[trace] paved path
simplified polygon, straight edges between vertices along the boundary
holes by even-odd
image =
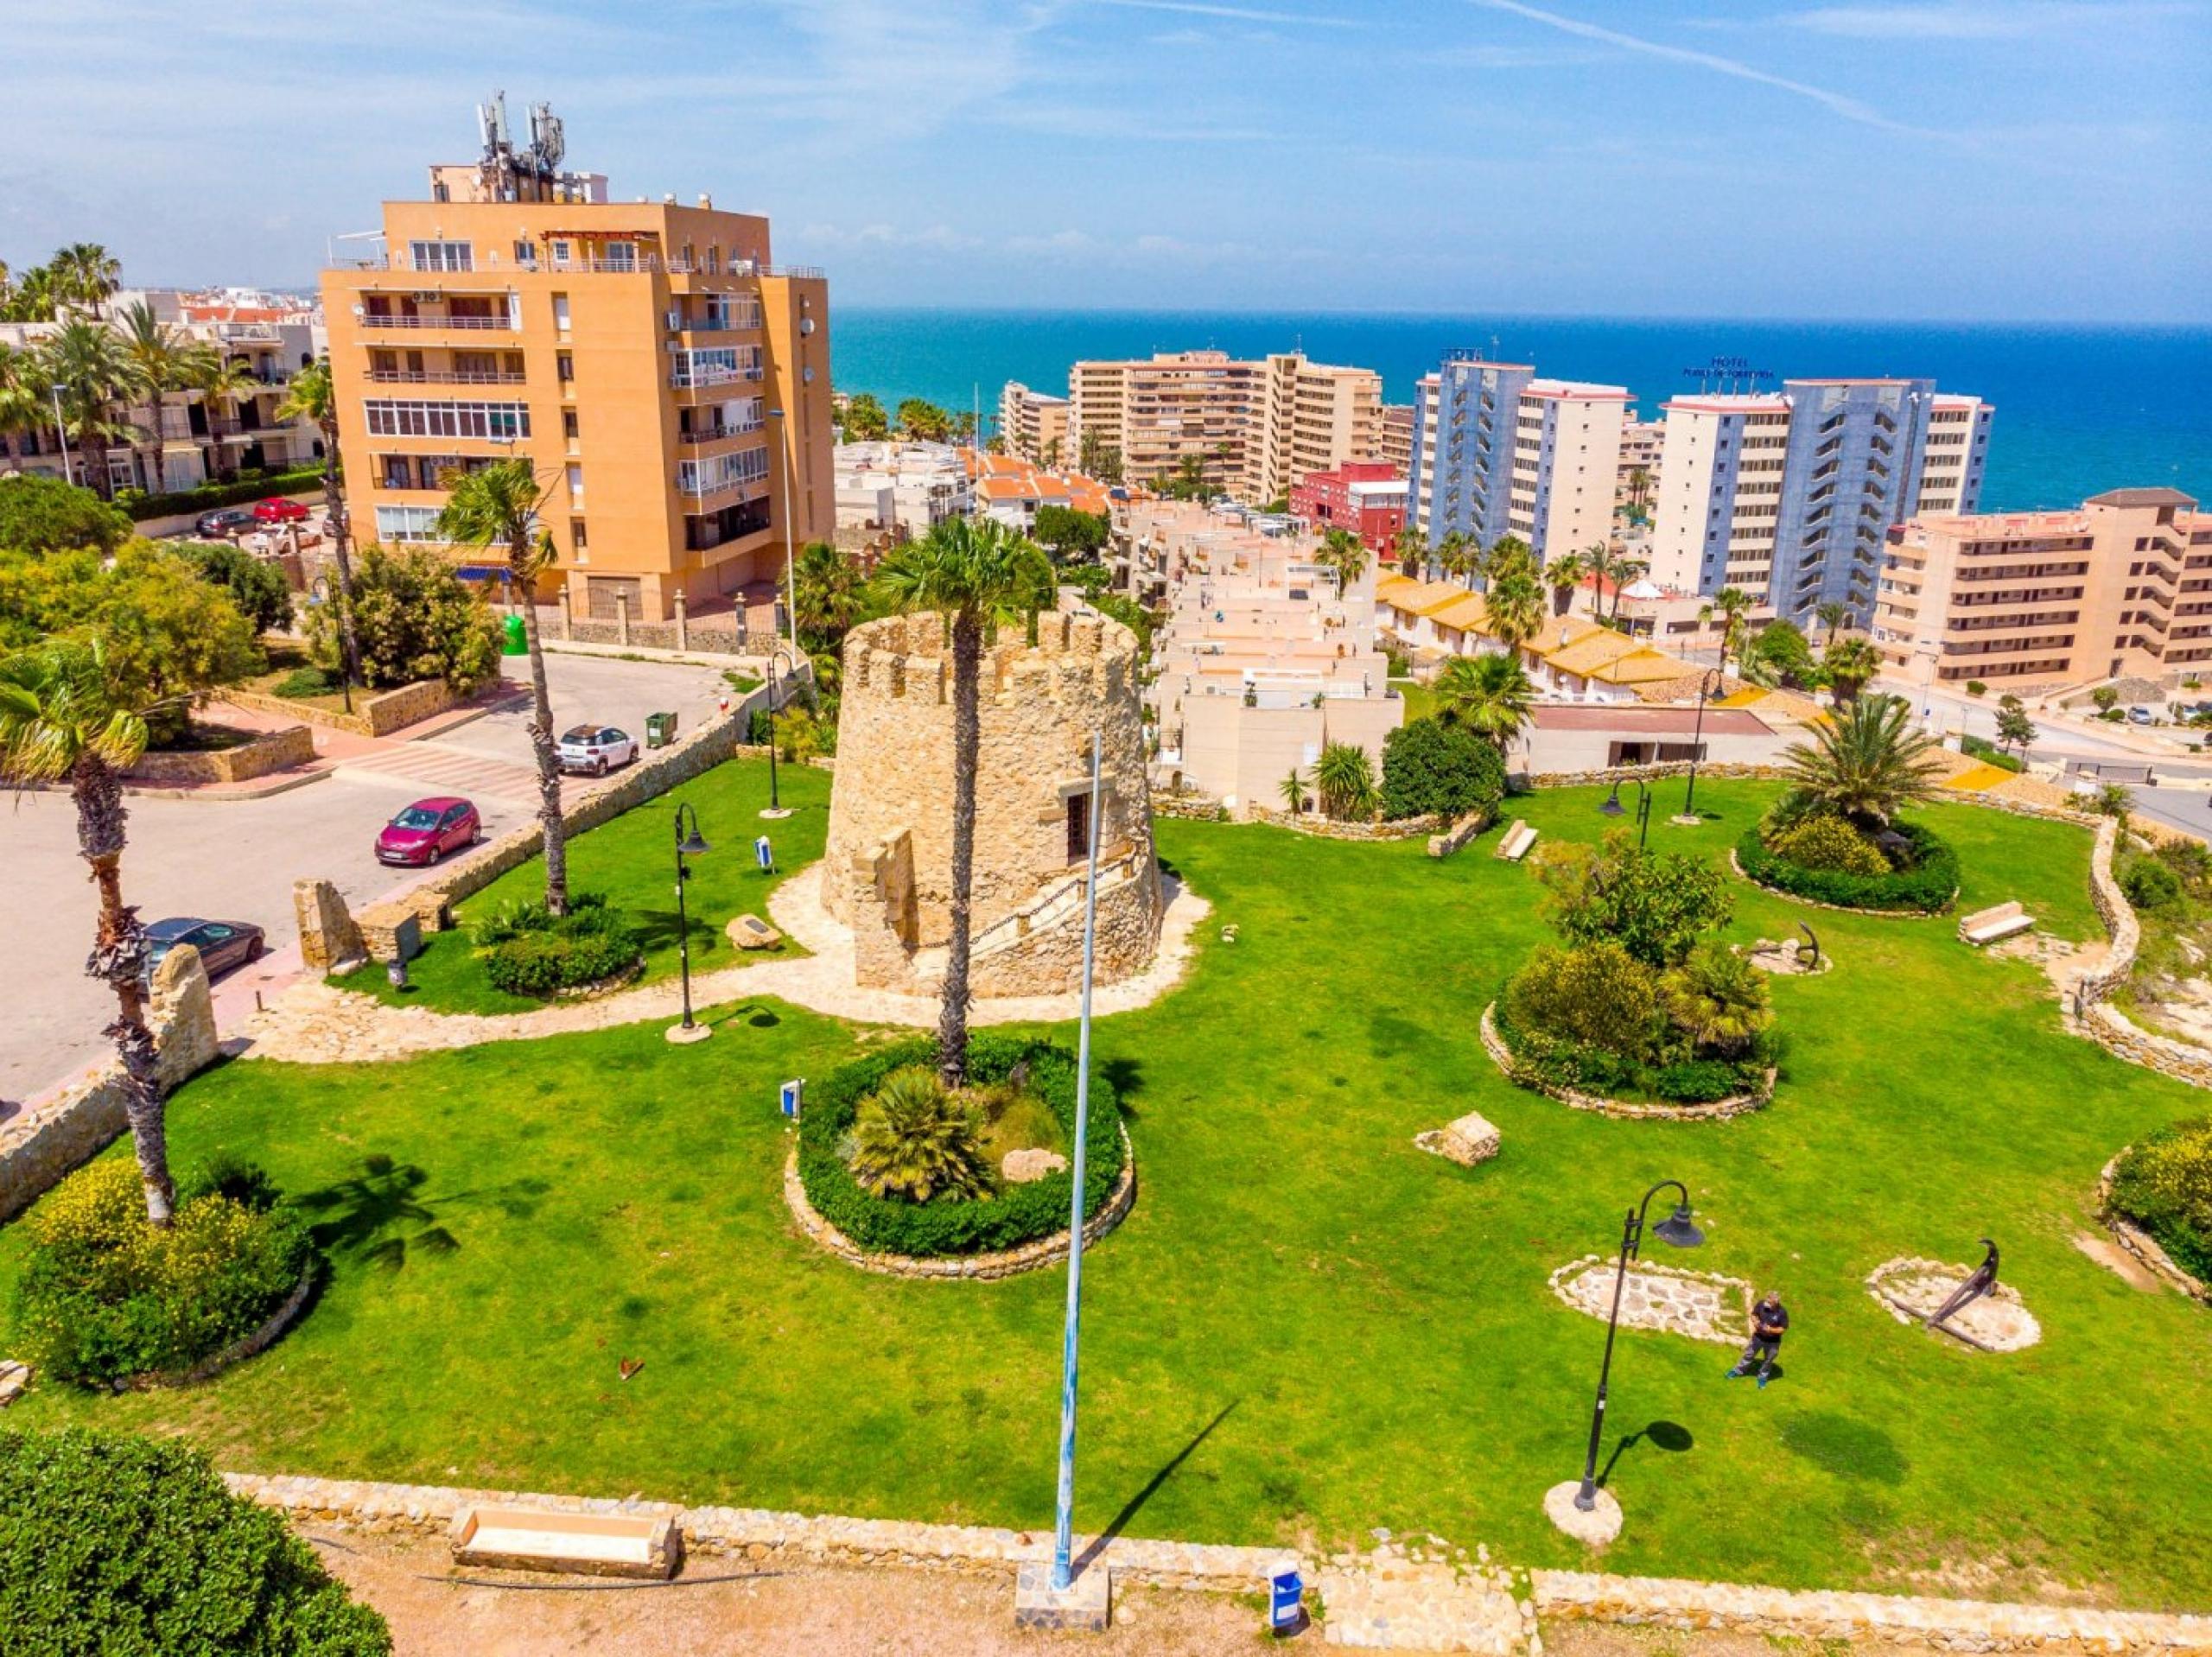
[[[505,1015],[445,1014],[422,1006],[392,1007],[370,996],[308,981],[298,983],[245,1026],[249,1057],[311,1063],[384,1060],[504,1040],[529,1039],[639,1022],[677,1020],[681,1015],[681,984],[671,979],[591,1001],[567,1003]],[[852,936],[821,905],[817,866],[785,882],[769,901],[770,917],[789,936],[814,952],[806,955],[774,957],[693,976],[692,1003],[704,1007],[769,995],[823,1013],[864,1023],[933,1027],[940,1006],[937,999],[855,986]],[[1094,991],[1094,1013],[1101,1016],[1147,1006],[1178,983],[1187,964],[1196,929],[1210,908],[1203,898],[1173,882],[1159,955],[1145,974]],[[1077,1016],[1078,996],[1065,994],[977,999],[969,1013],[974,1024],[1063,1021]]]

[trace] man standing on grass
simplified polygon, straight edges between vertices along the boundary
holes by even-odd
[[[1775,1291],[1769,1289],[1752,1309],[1753,1332],[1737,1364],[1726,1374],[1726,1378],[1740,1378],[1752,1372],[1752,1365],[1757,1364],[1758,1386],[1762,1389],[1769,1383],[1783,1336],[1789,1324],[1789,1315]]]

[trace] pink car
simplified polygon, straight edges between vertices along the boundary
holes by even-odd
[[[376,855],[383,863],[410,867],[429,867],[448,852],[469,847],[481,835],[481,822],[477,809],[469,801],[455,797],[436,797],[417,801],[397,815],[380,832],[376,843]]]
[[[264,524],[275,524],[305,521],[309,515],[308,507],[301,503],[283,498],[269,498],[256,503],[251,510],[255,520]]]

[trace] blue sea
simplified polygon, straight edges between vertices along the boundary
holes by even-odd
[[[1388,401],[1410,402],[1414,382],[1449,349],[1471,346],[1557,377],[1627,385],[1649,418],[1667,398],[1700,385],[1685,370],[1726,356],[1777,377],[1930,375],[1942,390],[1978,394],[1997,405],[1982,503],[1986,511],[2068,506],[2113,487],[2167,485],[2212,501],[2212,328],[1789,322],[1412,314],[1278,314],[1196,312],[973,311],[838,306],[832,324],[833,376],[839,390],[872,390],[888,404],[910,395],[964,409],[979,391],[987,420],[1007,379],[1064,395],[1071,361],[1214,346],[1243,358],[1301,347],[1314,360],[1372,367],[1382,373]]]

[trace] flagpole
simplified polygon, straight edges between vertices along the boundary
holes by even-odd
[[[1085,1171],[1096,886],[1102,813],[1102,741],[1095,732],[1092,745],[1076,1108],[1072,1154],[1069,1271],[1065,1333],[1055,1545],[1052,1586],[1065,1590],[1071,1581],[1071,1533],[1078,1374],[1078,1342],[1084,1237]]]

